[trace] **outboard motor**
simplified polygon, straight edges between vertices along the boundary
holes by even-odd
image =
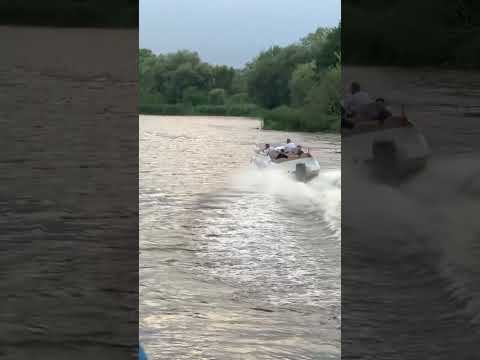
[[[395,144],[391,141],[375,141],[372,148],[373,158],[375,165],[384,168],[392,167],[397,160],[397,156]]]
[[[396,183],[403,178],[401,157],[395,145],[392,141],[375,141],[373,145],[373,168],[375,176],[382,181]]]
[[[302,182],[306,181],[307,177],[307,168],[305,163],[298,163],[300,164],[296,164],[295,176],[298,181],[302,181]]]

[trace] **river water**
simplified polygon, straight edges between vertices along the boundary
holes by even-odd
[[[137,66],[138,30],[65,29],[40,27],[2,27],[0,31],[0,42],[5,49],[0,66],[0,133],[2,137],[0,196],[0,279],[0,324],[0,356],[1,360],[46,359],[63,359],[78,360],[92,357],[122,359],[131,359],[137,347],[138,223],[138,188],[137,177],[138,165]]]
[[[401,103],[405,105],[407,115],[422,131],[431,147],[432,155],[425,170],[402,184],[393,186],[376,182],[362,173],[353,171],[342,162],[342,342],[349,345],[342,348],[342,357],[346,359],[477,359],[480,340],[480,272],[478,259],[480,255],[480,227],[478,221],[480,210],[480,107],[478,103],[480,76],[477,72],[400,69],[396,68],[344,68],[343,76],[346,83],[353,80],[358,80],[373,97],[385,97],[394,111],[399,112]],[[342,148],[342,160],[353,155]]]
[[[339,135],[290,133],[259,130],[259,122],[251,119],[212,117],[174,117],[140,116],[140,337],[151,357],[157,359],[339,359],[340,353],[340,140]],[[282,142],[287,136],[311,149],[323,167],[321,175],[309,184],[298,183],[280,174],[263,173],[250,167],[249,160],[256,143]]]

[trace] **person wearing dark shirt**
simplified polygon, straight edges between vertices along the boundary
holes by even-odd
[[[298,145],[296,149],[296,150],[295,154],[299,156],[300,157],[304,154],[304,150],[303,152],[302,147],[301,145]]]
[[[378,120],[382,125],[386,119],[392,116],[392,113],[386,108],[385,101],[383,98],[377,98],[375,102],[377,110],[376,115],[374,120]]]
[[[281,149],[280,152],[276,158],[276,160],[281,159],[283,158],[288,159],[288,155],[286,154],[284,149]]]

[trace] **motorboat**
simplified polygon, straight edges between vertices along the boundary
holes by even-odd
[[[409,175],[419,172],[426,166],[431,153],[430,148],[424,136],[416,124],[407,119],[402,109],[402,116],[392,116],[382,122],[359,122],[351,129],[342,129],[342,160],[345,165],[357,166],[366,164],[378,175],[402,179]]]
[[[281,171],[287,173],[292,176],[297,180],[303,182],[307,182],[318,176],[320,170],[320,166],[316,158],[308,150],[300,155],[294,154],[286,153],[285,157],[277,157],[284,145],[280,144],[275,144],[270,147],[271,151],[265,152],[261,145],[257,145],[254,156],[250,161],[259,169],[272,169]]]

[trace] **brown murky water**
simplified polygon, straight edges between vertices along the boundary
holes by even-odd
[[[2,256],[0,267],[0,324],[0,359],[84,359],[89,357],[131,359],[137,350],[137,297],[138,261],[136,257],[138,228],[137,213],[137,166],[138,132],[136,91],[137,69],[135,54],[138,48],[138,32],[134,30],[67,29],[51,28],[0,27],[0,41],[4,49],[0,66],[0,132],[2,136],[0,198],[0,252]]]
[[[344,82],[359,81],[372,98],[384,97],[396,113],[404,103],[407,116],[421,129],[432,149],[432,155],[425,170],[395,187],[374,181],[363,173],[354,171],[342,163],[342,284],[342,340],[350,345],[341,354],[347,359],[426,359],[472,359],[477,357],[480,338],[480,285],[478,260],[480,253],[478,215],[480,208],[480,107],[478,101],[480,93],[480,74],[476,72],[419,69],[345,67],[343,71]],[[342,148],[342,159],[352,156]]]
[[[340,355],[340,140],[338,135],[302,134],[258,130],[259,122],[251,119],[212,117],[168,117],[140,116],[140,337],[152,359],[338,359]],[[301,184],[281,175],[260,173],[249,166],[255,143],[282,142],[287,136],[313,150],[323,168],[319,178],[308,184]]]

